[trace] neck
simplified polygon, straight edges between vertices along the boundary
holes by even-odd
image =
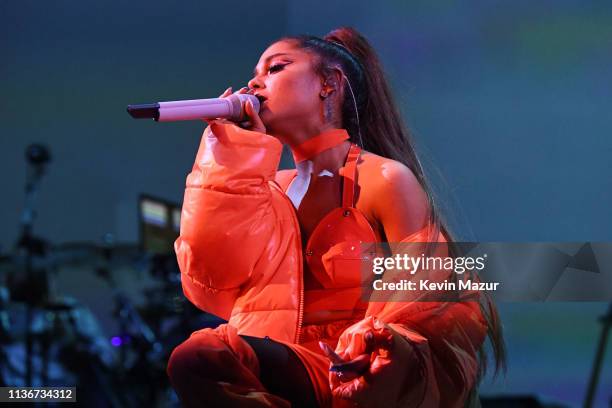
[[[270,129],[270,134],[279,139],[282,143],[286,144],[290,147],[300,145],[313,137],[331,129],[336,129],[340,127],[330,123],[304,123],[295,122],[292,125],[290,130],[285,131],[277,130],[276,132]]]
[[[334,172],[343,165],[351,143],[348,140],[348,133],[343,129],[333,128],[329,128],[311,136],[300,144],[291,143],[290,146],[297,167],[302,169],[309,168],[314,174],[318,174],[324,170]],[[304,166],[306,161],[310,162],[309,166]]]
[[[312,173],[318,175],[321,171],[326,170],[335,173],[338,169],[344,165],[351,143],[347,140],[336,146],[319,153],[309,159],[309,160],[313,162],[313,166]]]

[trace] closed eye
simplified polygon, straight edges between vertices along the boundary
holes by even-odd
[[[289,65],[287,64],[277,64],[270,66],[268,70],[269,73],[275,73],[281,71],[284,67],[285,65]]]

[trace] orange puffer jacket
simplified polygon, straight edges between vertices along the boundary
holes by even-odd
[[[274,180],[282,152],[282,144],[272,136],[245,130],[233,125],[214,123],[205,132],[192,170],[187,179],[182,215],[180,236],[175,245],[185,295],[197,307],[227,320],[241,334],[269,338],[285,343],[299,343],[304,305],[302,245],[296,212],[291,202]],[[486,334],[486,325],[477,302],[371,302],[363,320],[347,328],[335,345],[338,354],[347,359],[356,357],[365,349],[363,334],[368,330],[384,327],[393,332],[398,350],[406,356],[394,381],[402,386],[390,388],[380,394],[387,406],[462,406],[475,385],[478,363],[477,354]],[[428,234],[424,229],[401,242],[422,242]],[[420,367],[416,371],[405,367]]]

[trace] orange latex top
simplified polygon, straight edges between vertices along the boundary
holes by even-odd
[[[305,292],[304,319],[308,324],[327,323],[343,319],[362,319],[368,304],[360,300],[361,291],[364,283],[361,271],[362,261],[362,245],[381,241],[380,237],[372,227],[363,213],[355,207],[355,194],[357,175],[357,164],[362,150],[353,143],[349,150],[344,166],[340,172],[342,176],[342,205],[327,213],[319,222],[310,235],[304,249],[304,273],[312,275],[321,288],[306,288]],[[334,129],[332,136],[329,131],[309,140],[309,155],[301,155],[302,161],[349,138],[345,129]],[[293,172],[280,186],[285,191],[297,172]],[[326,143],[318,143],[322,136],[331,136]]]

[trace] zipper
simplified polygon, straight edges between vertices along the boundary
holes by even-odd
[[[299,294],[298,311],[298,316],[296,329],[294,342],[298,344],[300,343],[303,320],[304,306],[303,262],[301,232],[297,218],[297,216],[293,210],[292,212],[292,218],[295,229],[297,232],[297,241],[300,249],[298,255],[298,290]],[[293,208],[293,204],[289,198],[276,182],[273,183],[280,191],[282,195],[292,209]]]
[[[300,296],[298,310],[298,319],[296,332],[295,343],[300,344],[301,339],[301,335],[303,320],[304,299],[303,280],[303,265],[300,265],[299,270],[300,268],[300,276],[299,283],[300,287],[299,291]]]
[[[298,287],[299,296],[298,313],[298,317],[295,340],[296,345],[300,343],[303,320],[304,306],[304,290],[303,267],[303,262],[301,232],[298,220],[297,221],[297,216],[294,212],[293,215],[294,225],[297,232],[297,242],[299,247],[298,266]],[[293,204],[285,194],[286,200],[287,200],[289,205],[293,208]]]

